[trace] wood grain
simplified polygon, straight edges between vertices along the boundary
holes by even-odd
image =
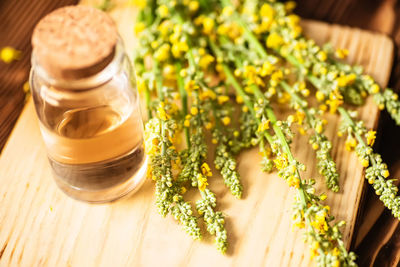
[[[216,176],[210,181],[212,190],[217,194],[219,202],[218,208],[224,211],[227,217],[226,223],[231,245],[226,256],[220,255],[212,244],[212,239],[207,236],[202,242],[193,242],[170,216],[165,219],[158,215],[154,206],[153,184],[149,181],[134,195],[114,203],[99,205],[91,205],[75,201],[65,196],[56,186],[52,178],[31,100],[26,107],[0,159],[0,266],[151,266],[155,265],[172,266],[310,266],[308,247],[302,241],[302,231],[291,231],[291,208],[293,200],[293,191],[275,174],[262,174],[259,166],[260,158],[256,150],[249,150],[239,155],[238,164],[245,190],[243,200],[236,200],[229,194],[220,177]],[[382,85],[386,84],[389,77],[393,47],[392,42],[385,36],[346,27],[332,26],[322,23],[308,22],[304,25],[306,33],[319,42],[331,41],[335,46],[350,49],[349,61],[360,64]],[[358,208],[364,183],[363,170],[355,156],[343,149],[344,140],[339,140],[336,134],[339,119],[335,116],[329,116],[328,136],[332,139],[334,149],[333,154],[340,170],[341,191],[337,194],[329,193],[327,202],[332,208],[333,215],[348,222],[343,234],[346,244],[350,246]],[[298,159],[309,167],[303,177],[318,177],[315,167],[314,153],[303,136],[296,136],[292,147]],[[113,12],[123,36],[132,36],[133,10],[116,8]],[[360,112],[360,117],[366,121],[368,128],[376,124],[379,112],[369,100],[367,104]],[[321,179],[317,178],[318,191],[327,191]]]
[[[28,79],[29,74],[31,49],[30,38],[34,26],[44,15],[57,8],[62,6],[74,4],[79,0],[61,0],[57,1],[37,0],[33,1],[19,0],[0,0],[0,48],[7,46],[11,46],[22,52],[20,60],[7,64],[0,60],[0,152],[5,144],[25,104],[25,95],[23,91],[23,85]]]

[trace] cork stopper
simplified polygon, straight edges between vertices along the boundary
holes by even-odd
[[[56,10],[44,17],[36,26],[33,33],[32,40],[33,52],[38,63],[52,78],[58,79],[69,80],[85,78],[93,75],[101,71],[110,63],[114,56],[118,35],[116,27],[111,18],[103,12],[97,9],[86,6],[68,6]]]

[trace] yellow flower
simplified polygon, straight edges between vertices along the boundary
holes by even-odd
[[[296,113],[296,119],[299,125],[302,125],[306,115],[305,114],[303,111],[299,110],[297,110]]]
[[[197,1],[191,1],[190,0],[189,5],[188,7],[191,12],[196,12],[198,10],[199,6],[199,2]]]
[[[345,146],[346,150],[351,151],[356,147],[357,143],[356,139],[354,137],[348,136],[347,140],[346,138]]]
[[[194,90],[197,90],[199,87],[194,80],[192,80],[188,81],[185,85],[185,90],[188,92],[190,92]]]
[[[186,77],[187,75],[187,69],[181,69],[179,73],[181,75],[179,76]]]
[[[335,53],[336,57],[341,58],[339,59],[343,59],[347,57],[349,53],[350,52],[346,49],[337,49]]]
[[[147,137],[145,143],[145,148],[146,154],[150,155],[154,155],[159,149],[158,142],[159,144],[157,137]]]
[[[146,1],[138,0],[130,0],[128,4],[138,7],[141,9],[143,9],[146,5]]]
[[[319,104],[319,109],[323,112],[327,111],[327,107],[328,109],[327,105],[323,104],[321,104],[320,106]]]
[[[294,226],[299,228],[300,229],[304,228],[305,226],[304,222],[300,221],[298,221],[294,223]]]
[[[225,22],[224,24],[220,24],[217,28],[217,33],[220,35],[227,35],[230,29],[228,25]]]
[[[194,19],[194,23],[197,27],[198,26],[202,24],[205,17],[204,15],[202,15],[198,16],[198,17]]]
[[[314,257],[319,255],[319,251],[318,250],[320,247],[319,243],[316,241],[314,241],[312,247],[310,249],[310,258],[313,259]]]
[[[172,27],[173,24],[172,23],[170,20],[164,20],[158,27],[158,29],[162,36],[166,36],[169,32]]]
[[[206,50],[202,47],[198,49],[198,52],[200,56],[204,56],[206,54]]]
[[[165,78],[170,80],[174,80],[176,78],[175,71],[175,66],[170,64],[166,64],[163,68],[163,69],[162,73]]]
[[[299,188],[300,184],[300,182],[299,178],[296,177],[292,175],[287,179],[287,183],[290,187]]]
[[[182,42],[175,42],[172,47],[171,51],[174,57],[176,58],[180,58],[182,56],[182,52],[187,52],[189,48],[186,42],[180,41]]]
[[[261,34],[266,32],[269,31],[272,25],[273,19],[267,18],[263,18],[260,24],[258,24],[254,30],[255,33],[257,34]]]
[[[167,6],[166,5],[162,5],[158,8],[158,12],[161,18],[164,18],[168,17],[169,14],[169,10]]]
[[[339,260],[335,260],[332,265],[332,267],[340,267],[341,265]]]
[[[272,95],[276,94],[276,88],[274,87],[269,87],[268,89],[268,93]]]
[[[170,45],[168,44],[163,44],[162,46],[155,51],[154,55],[155,59],[161,62],[166,61],[169,57]]]
[[[312,144],[312,148],[315,150],[319,149],[319,145],[317,143],[313,143],[315,144]]]
[[[225,126],[229,125],[231,121],[230,117],[226,116],[222,118],[222,122]]]
[[[200,191],[204,191],[206,188],[208,184],[207,179],[207,177],[199,173],[197,177],[198,181],[198,187]]]
[[[273,81],[279,82],[283,77],[283,74],[281,70],[278,70],[274,72],[273,74],[272,72],[271,79]]]
[[[181,187],[181,193],[182,195],[186,193],[187,191],[187,189],[185,187]]]
[[[290,124],[295,122],[296,121],[296,117],[293,115],[289,115],[287,118],[287,120]]]
[[[236,97],[236,101],[238,104],[242,104],[244,101],[242,96],[238,95]]]
[[[293,38],[297,38],[302,32],[302,27],[301,27],[297,25],[298,26],[293,27],[293,29],[291,33],[291,37]]]
[[[146,84],[144,80],[140,77],[138,77],[137,80],[137,88],[140,93],[145,91],[146,89]]]
[[[320,61],[324,61],[323,62],[327,60],[327,55],[325,51],[321,51],[317,53],[317,57]]]
[[[1,60],[6,63],[11,63],[12,61],[20,59],[21,55],[21,52],[11,47],[7,46],[5,47],[3,47],[0,51],[0,60]]]
[[[343,87],[349,85],[351,85],[355,80],[357,76],[353,73],[348,75],[343,75],[339,77],[336,79],[338,86]]]
[[[266,44],[267,47],[270,48],[274,49],[279,48],[279,46],[283,44],[283,40],[281,36],[274,32],[267,37]]]
[[[163,106],[162,108],[161,104],[157,109],[157,113],[159,118],[164,121],[167,121],[165,120],[169,119],[169,115],[166,112],[164,108]]]
[[[318,134],[321,134],[323,132],[323,128],[322,124],[319,123],[316,127],[316,129],[315,129]]]
[[[288,92],[284,92],[281,96],[282,97],[278,98],[278,103],[282,104],[287,103],[288,103],[291,98],[291,96]]]
[[[280,170],[287,167],[288,165],[288,161],[287,156],[286,154],[282,154],[277,157],[277,158],[273,160],[275,164],[275,167],[279,170]]]
[[[248,85],[255,84],[263,86],[264,84],[263,80],[257,75],[257,70],[254,66],[250,65],[248,65],[244,67],[243,75],[246,79],[247,77],[247,83]],[[246,90],[245,91],[249,93],[253,90],[249,87],[244,89]]]
[[[306,97],[308,97],[310,94],[310,90],[306,88],[306,89],[301,90],[301,94]]]
[[[210,168],[208,164],[207,163],[203,163],[201,166],[201,170],[203,174],[204,175],[209,177],[212,176],[212,173]]]
[[[143,31],[145,28],[145,24],[142,22],[137,22],[134,27],[134,31],[136,35]]]
[[[223,8],[222,12],[222,16],[228,17],[232,15],[234,11],[232,7],[231,6],[227,6]]]
[[[376,138],[376,131],[374,131],[370,130],[366,135],[367,140],[367,144],[370,146],[373,146],[374,143]]]
[[[191,107],[191,111],[190,111],[192,115],[197,115],[198,113],[198,108],[196,107]]]
[[[300,20],[300,17],[294,14],[292,14],[287,17],[288,22],[287,20],[288,25],[295,29],[296,29],[298,24]],[[305,47],[304,44],[303,46]]]
[[[229,97],[224,95],[220,96],[218,96],[217,100],[218,98],[218,103],[221,105],[228,101],[229,101]]]
[[[231,22],[229,25],[229,29],[227,33],[230,39],[234,40],[234,41],[241,36],[243,31],[242,27],[240,27],[238,23],[234,22]]]
[[[247,106],[243,106],[242,109],[243,112],[246,113],[250,110],[249,109]]]
[[[190,127],[190,120],[186,119],[184,121],[184,126],[186,127]]]
[[[326,221],[326,217],[327,215],[325,211],[320,211],[316,214],[315,219],[315,220],[311,222],[311,225],[317,230],[321,233],[325,233],[329,228],[328,229],[328,225]]]
[[[269,126],[270,120],[267,120],[263,119],[261,123],[260,123],[258,128],[257,131],[259,132],[263,132],[269,129]]]
[[[268,4],[266,3],[262,5],[260,11],[260,16],[266,18],[273,18],[275,14],[275,10]]]
[[[212,100],[216,99],[217,95],[216,97],[215,91],[214,93],[212,90],[207,90],[209,89],[202,91],[200,94],[200,98],[201,100],[210,99],[214,99]]]
[[[263,77],[264,77],[271,74],[275,67],[269,62],[267,61],[265,62],[264,62],[260,71],[260,75]]]
[[[379,85],[375,83],[371,86],[371,91],[374,95],[375,94],[379,93],[380,89]]]
[[[336,90],[338,89],[334,90],[330,93],[329,98],[326,102],[327,103],[330,109],[330,113],[335,113],[338,107],[342,104],[343,104],[343,97],[339,91],[340,90]]]
[[[285,3],[285,9],[288,11],[286,12],[291,12],[296,6],[296,2],[292,1],[289,1]]]
[[[369,160],[364,158],[365,159],[360,159],[362,166],[366,168],[367,167],[369,166]]]
[[[206,34],[211,34],[214,28],[215,23],[213,19],[208,17],[205,17],[202,22],[203,28],[203,32]]]
[[[316,97],[318,101],[323,101],[325,98],[325,96],[323,92],[319,91],[316,92]]]
[[[208,54],[206,55],[205,55],[201,57],[199,62],[199,66],[204,69],[208,69],[207,68],[211,63],[215,61],[214,57]]]
[[[390,174],[388,170],[383,170],[381,173],[381,175],[385,178],[389,177]]]

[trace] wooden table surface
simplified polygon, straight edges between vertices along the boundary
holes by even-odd
[[[75,4],[77,0],[62,0],[58,1],[44,0],[27,1],[23,0],[0,0],[0,48],[4,46],[12,46],[22,51],[22,58],[18,61],[11,64],[6,64],[0,61],[0,151],[4,145],[24,105],[25,97],[22,88],[28,78],[30,63],[30,36],[36,22],[46,14],[60,6]],[[391,36],[397,45],[395,55],[390,84],[395,89],[400,90],[400,1],[394,0],[377,1],[373,0],[299,0],[297,11],[302,17],[317,19],[381,32]],[[388,211],[384,211],[376,220],[368,234],[353,248],[359,256],[359,266],[397,266],[400,261],[400,225],[397,220],[392,217]],[[400,147],[400,127],[396,127],[384,111],[379,122],[379,134],[376,148],[383,156],[385,160],[389,165],[395,178],[400,177],[400,149],[391,149],[395,147]],[[370,189],[366,197],[365,210],[364,215],[360,216],[360,225],[365,216],[373,223],[376,219],[368,213],[369,209],[382,209],[376,198]]]

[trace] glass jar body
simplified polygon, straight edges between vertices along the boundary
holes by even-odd
[[[114,58],[105,69],[93,76],[83,79],[71,81],[63,81],[51,79],[35,60],[34,55],[30,80],[33,99],[39,120],[41,131],[55,179],[59,187],[70,196],[77,199],[90,202],[105,202],[117,199],[138,188],[144,180],[147,166],[143,143],[143,126],[136,86],[133,72],[128,59],[123,51],[123,48],[119,45],[116,50]]]

